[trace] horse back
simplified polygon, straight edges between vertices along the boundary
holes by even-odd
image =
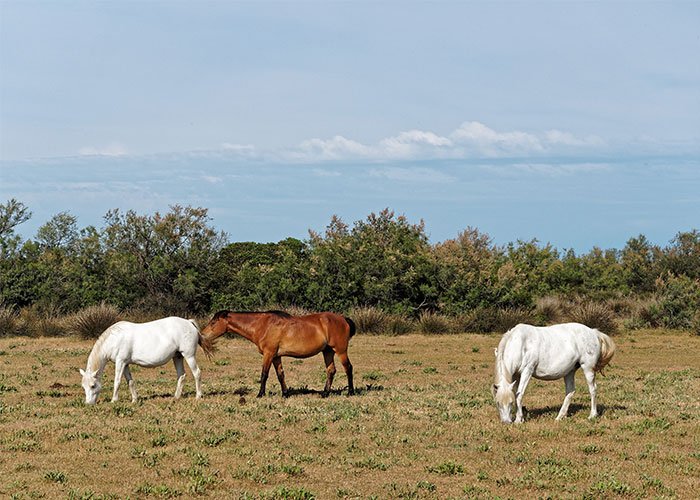
[[[333,313],[324,312],[289,318],[278,318],[268,327],[273,337],[279,335],[279,355],[284,355],[302,357],[311,356],[320,352],[327,346],[346,348],[351,329],[350,325],[343,316]],[[277,335],[273,334],[277,330]]]

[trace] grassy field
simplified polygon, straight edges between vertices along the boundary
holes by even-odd
[[[700,485],[700,337],[656,331],[615,337],[619,350],[599,383],[600,420],[588,421],[588,392],[581,373],[577,375],[577,391],[567,420],[554,422],[564,391],[563,382],[532,382],[526,395],[526,423],[516,426],[500,425],[490,393],[497,336],[475,335],[377,337],[355,336],[349,348],[359,394],[349,398],[339,391],[347,382],[339,362],[334,394],[325,400],[319,397],[325,378],[321,356],[301,361],[284,358],[285,372],[294,396],[283,400],[273,373],[268,383],[268,397],[255,399],[261,359],[254,346],[241,339],[222,339],[218,355],[210,362],[200,353],[205,397],[195,401],[192,377],[188,374],[184,399],[174,401],[175,373],[171,364],[155,369],[132,369],[142,401],[131,405],[127,387],[122,383],[120,403],[110,404],[113,364],[107,365],[102,396],[95,407],[86,407],[77,368],[84,367],[92,342],[61,338],[0,338],[0,498],[159,498],[205,496],[228,498],[486,498],[587,497],[697,498]]]

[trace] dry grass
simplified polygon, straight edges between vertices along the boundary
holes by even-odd
[[[85,407],[77,369],[83,366],[93,342],[66,338],[0,338],[0,498],[162,498],[199,496],[221,498],[404,498],[668,497],[695,498],[700,468],[700,368],[697,363],[700,337],[662,331],[642,331],[616,337],[619,350],[599,384],[599,403],[603,413],[598,421],[588,422],[588,395],[580,372],[570,418],[554,422],[563,394],[563,382],[532,382],[525,399],[529,412],[524,425],[506,426],[499,423],[489,390],[497,335],[402,336],[398,337],[354,336],[350,348],[359,394],[349,398],[339,392],[347,381],[340,366],[331,397],[320,399],[324,376],[321,357],[300,361],[285,358],[285,371],[294,396],[282,400],[274,375],[267,384],[270,395],[260,400],[254,398],[261,359],[253,345],[240,339],[222,339],[221,350],[211,362],[199,355],[206,398],[197,402],[189,374],[183,400],[172,400],[176,377],[172,366],[132,369],[143,402],[131,405],[124,383],[119,404],[108,403],[114,366],[107,368],[102,397],[95,407]]]

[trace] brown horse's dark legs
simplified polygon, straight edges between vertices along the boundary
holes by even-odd
[[[323,352],[324,360],[326,367],[327,380],[322,395],[323,397],[327,397],[331,389],[332,384],[334,376],[336,372],[335,364],[334,359],[335,354],[333,350],[327,347]]]
[[[257,396],[259,398],[264,397],[265,393],[266,384],[271,364],[272,364],[272,357],[264,356],[260,380],[260,388],[259,392]]]
[[[348,395],[354,395],[353,374],[353,368],[351,363],[346,352],[340,353],[338,355],[347,375],[348,383]]]
[[[280,384],[282,392],[283,397],[288,397],[288,390],[285,381],[285,377],[283,368],[281,360],[281,357],[275,357],[272,361],[276,371],[278,380]]]

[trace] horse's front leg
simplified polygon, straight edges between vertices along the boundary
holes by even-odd
[[[523,423],[523,409],[522,402],[527,385],[528,385],[532,375],[532,369],[526,369],[521,373],[518,385],[516,396],[516,414],[515,423]]]
[[[573,370],[565,375],[565,397],[562,406],[558,415],[556,418],[557,421],[567,416],[569,406],[570,402],[574,395],[575,391],[575,371],[577,370]]]
[[[127,365],[123,360],[117,359],[115,361],[115,375],[113,393],[112,402],[118,402],[118,390],[120,385],[121,379],[124,373],[124,371]]]
[[[284,371],[281,360],[281,357],[277,356],[272,359],[272,362],[276,371],[277,377],[281,387],[283,397],[287,397],[289,394],[288,389],[286,385]]]
[[[272,364],[273,359],[274,355],[263,354],[263,362],[260,379],[260,388],[259,392],[257,396],[259,398],[263,397],[265,394],[267,378],[268,378],[270,368]]]
[[[183,389],[185,377],[185,373],[182,355],[178,353],[177,355],[173,357],[173,362],[176,369],[177,377],[177,383],[176,390],[174,396],[177,400],[181,397]]]
[[[589,389],[591,400],[591,409],[589,419],[592,419],[598,416],[596,400],[597,386],[595,379],[596,376],[595,371],[589,368],[590,369],[583,369],[584,373]]]
[[[130,372],[128,365],[124,366],[124,375],[128,383],[128,385],[132,398],[132,403],[137,402],[138,396],[135,387],[135,383]]]

